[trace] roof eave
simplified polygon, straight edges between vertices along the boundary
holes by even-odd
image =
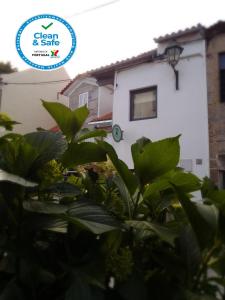
[[[88,71],[75,77],[60,93],[61,94],[66,95],[66,92],[69,88],[78,78],[88,76],[96,78],[97,80],[105,78],[114,78],[114,75],[116,71],[124,69],[144,63],[146,63],[151,62],[155,60],[157,53],[157,51],[158,50],[154,49],[152,50],[137,56],[124,60],[117,62],[113,64],[102,67]]]
[[[170,34],[164,35],[166,36],[161,36],[157,38],[154,38],[154,41],[157,43],[161,43],[166,42],[170,40],[176,39],[182,37],[184,37],[188,35],[198,33],[202,33],[205,29],[205,27],[203,25],[199,24],[196,26],[194,26],[190,28],[188,28],[184,30],[179,30],[178,32],[174,32]]]

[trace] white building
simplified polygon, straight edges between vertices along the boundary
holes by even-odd
[[[6,113],[14,120],[21,123],[21,124],[15,126],[15,132],[24,133],[36,131],[36,128],[41,127],[47,129],[55,126],[55,122],[41,104],[41,99],[49,101],[58,101],[63,102],[66,98],[58,93],[65,85],[69,81],[69,77],[64,68],[62,68],[55,70],[46,72],[33,69],[29,69],[22,71],[9,74],[0,75],[3,84],[1,86],[2,92],[0,104],[0,111]]]
[[[181,134],[180,142],[181,148],[181,160],[180,165],[184,167],[187,171],[192,171],[200,177],[209,176],[209,150],[208,129],[206,63],[206,47],[203,32],[203,27],[201,25],[162,37],[155,40],[158,45],[157,49],[147,52],[135,57],[88,72],[79,76],[95,78],[98,86],[113,86],[112,113],[112,125],[118,124],[123,132],[123,138],[120,142],[116,142],[109,136],[108,141],[113,144],[120,158],[132,168],[132,161],[130,147],[136,140],[143,136],[150,138],[152,141]],[[174,71],[168,63],[165,54],[165,50],[172,42],[180,45],[183,49],[179,62],[176,67],[179,72],[179,89],[176,91]],[[71,95],[76,95],[76,78],[61,92],[65,95],[69,96],[70,104],[72,100]],[[104,122],[105,118],[100,115],[98,108],[96,118],[90,124],[97,126],[105,126]],[[104,105],[104,102],[98,97],[98,105]],[[81,93],[85,92],[84,85]],[[66,92],[70,90],[70,95]]]

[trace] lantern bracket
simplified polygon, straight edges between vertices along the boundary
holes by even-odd
[[[175,76],[175,86],[176,90],[179,90],[179,74],[178,69],[177,71],[175,67],[178,63],[180,58],[181,53],[183,52],[183,48],[180,46],[176,44],[175,44],[168,46],[165,50],[164,55],[166,58],[168,63],[172,68],[174,72]]]

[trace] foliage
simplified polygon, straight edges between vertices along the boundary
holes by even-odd
[[[56,182],[63,180],[63,167],[60,163],[55,160],[51,160],[42,168],[37,172],[37,175],[40,181],[40,185],[45,186],[46,188],[50,185],[54,184]]]
[[[19,124],[18,122],[11,120],[9,116],[5,113],[0,113],[0,126],[6,129],[6,130],[11,131],[13,130],[13,125]]]
[[[118,251],[119,252],[112,252],[110,256],[109,254],[106,259],[106,271],[110,274],[112,274],[118,282],[122,282],[126,280],[132,274],[133,260],[132,253],[130,249],[128,247],[124,248],[121,247]]]
[[[12,67],[11,63],[8,61],[9,62],[4,63],[6,62],[0,62],[0,74],[7,74],[19,71],[17,69],[17,68]]]
[[[16,299],[97,300],[109,299],[130,300],[164,299],[205,300],[225,299],[225,191],[217,189],[208,178],[201,180],[191,173],[187,173],[177,167],[179,160],[179,136],[153,142],[145,138],[140,139],[130,147],[135,168],[131,171],[126,164],[120,160],[112,146],[105,141],[93,139],[107,135],[102,131],[82,129],[88,113],[87,108],[83,107],[73,112],[59,103],[42,102],[61,129],[62,133],[42,131],[21,135],[11,133],[0,137],[0,300]],[[192,193],[198,191],[194,199]]]

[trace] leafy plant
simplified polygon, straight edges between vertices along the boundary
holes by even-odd
[[[0,113],[0,126],[6,129],[7,130],[12,131],[13,129],[13,125],[19,124],[18,122],[11,120],[9,116],[8,115],[4,113]]]
[[[107,136],[105,132],[96,130],[89,130],[82,128],[88,113],[86,106],[74,111],[58,103],[43,102],[44,106],[55,120],[60,128],[62,133],[42,131],[21,135],[12,133],[3,135],[0,140],[0,300],[17,299],[95,300],[112,299],[132,300],[163,299],[205,300],[225,299],[225,229],[225,191],[219,190],[208,178],[202,179],[177,167],[180,157],[179,136],[153,142],[143,137],[130,147],[135,168],[131,171],[126,164],[120,160],[112,146],[106,142],[95,138]],[[192,196],[197,190],[202,199]],[[73,169],[72,176],[69,176],[68,167]],[[5,126],[4,121],[0,126]]]

